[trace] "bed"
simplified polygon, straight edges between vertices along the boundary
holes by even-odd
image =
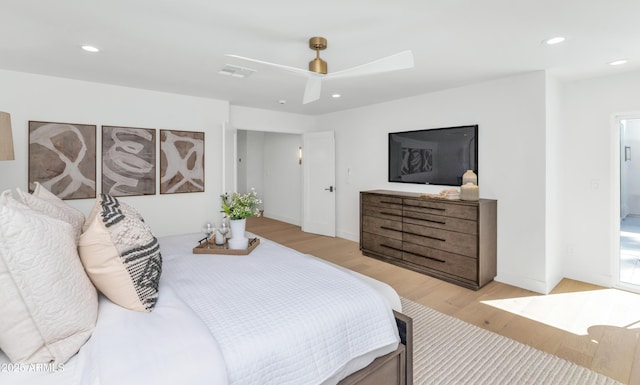
[[[316,384],[329,385],[412,384],[411,320],[402,314],[398,294],[388,285],[265,239],[247,256],[193,254],[192,250],[200,237],[197,233],[162,238],[157,242],[162,258],[162,271],[152,312],[130,311],[99,293],[97,320],[90,336],[75,355],[63,363],[33,364],[12,364],[0,350],[0,384],[98,384],[102,385],[185,384],[237,385],[246,384]]]

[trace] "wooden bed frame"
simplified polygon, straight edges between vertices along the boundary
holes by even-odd
[[[394,311],[395,316],[401,342],[396,351],[387,354],[376,359],[368,366],[350,375],[339,382],[339,385],[413,385],[413,323],[411,318],[401,313]]]

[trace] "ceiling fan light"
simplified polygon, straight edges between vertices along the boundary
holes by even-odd
[[[327,63],[323,60],[321,58],[317,57],[309,63],[309,71],[317,73],[326,74],[327,74],[327,67],[328,69]]]

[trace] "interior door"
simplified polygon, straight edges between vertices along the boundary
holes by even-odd
[[[335,237],[335,140],[333,131],[308,133],[303,135],[302,159],[303,169],[303,220],[302,231]]]

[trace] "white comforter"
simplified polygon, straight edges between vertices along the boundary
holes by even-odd
[[[387,301],[371,287],[349,274],[326,263],[263,239],[259,247],[247,256],[208,255],[185,253],[164,261],[163,275],[182,299],[202,318],[223,351],[230,385],[268,384],[281,385],[320,384],[331,378],[334,383],[338,381],[334,376],[350,362],[374,350],[379,355],[395,350],[399,341],[394,317]]]
[[[195,255],[190,252],[198,235],[161,238],[164,268],[158,303],[152,313],[133,312],[117,306],[100,296],[98,323],[92,337],[62,369],[51,374],[41,368],[12,366],[0,350],[0,385],[63,385],[79,384],[104,385],[187,384],[191,385],[264,384],[334,384],[346,375],[367,365],[373,358],[394,350],[399,343],[395,323],[388,302],[395,303],[394,295],[385,300],[372,287],[348,272],[310,256],[306,256],[267,240],[248,256]],[[282,274],[279,279],[271,275]]]

